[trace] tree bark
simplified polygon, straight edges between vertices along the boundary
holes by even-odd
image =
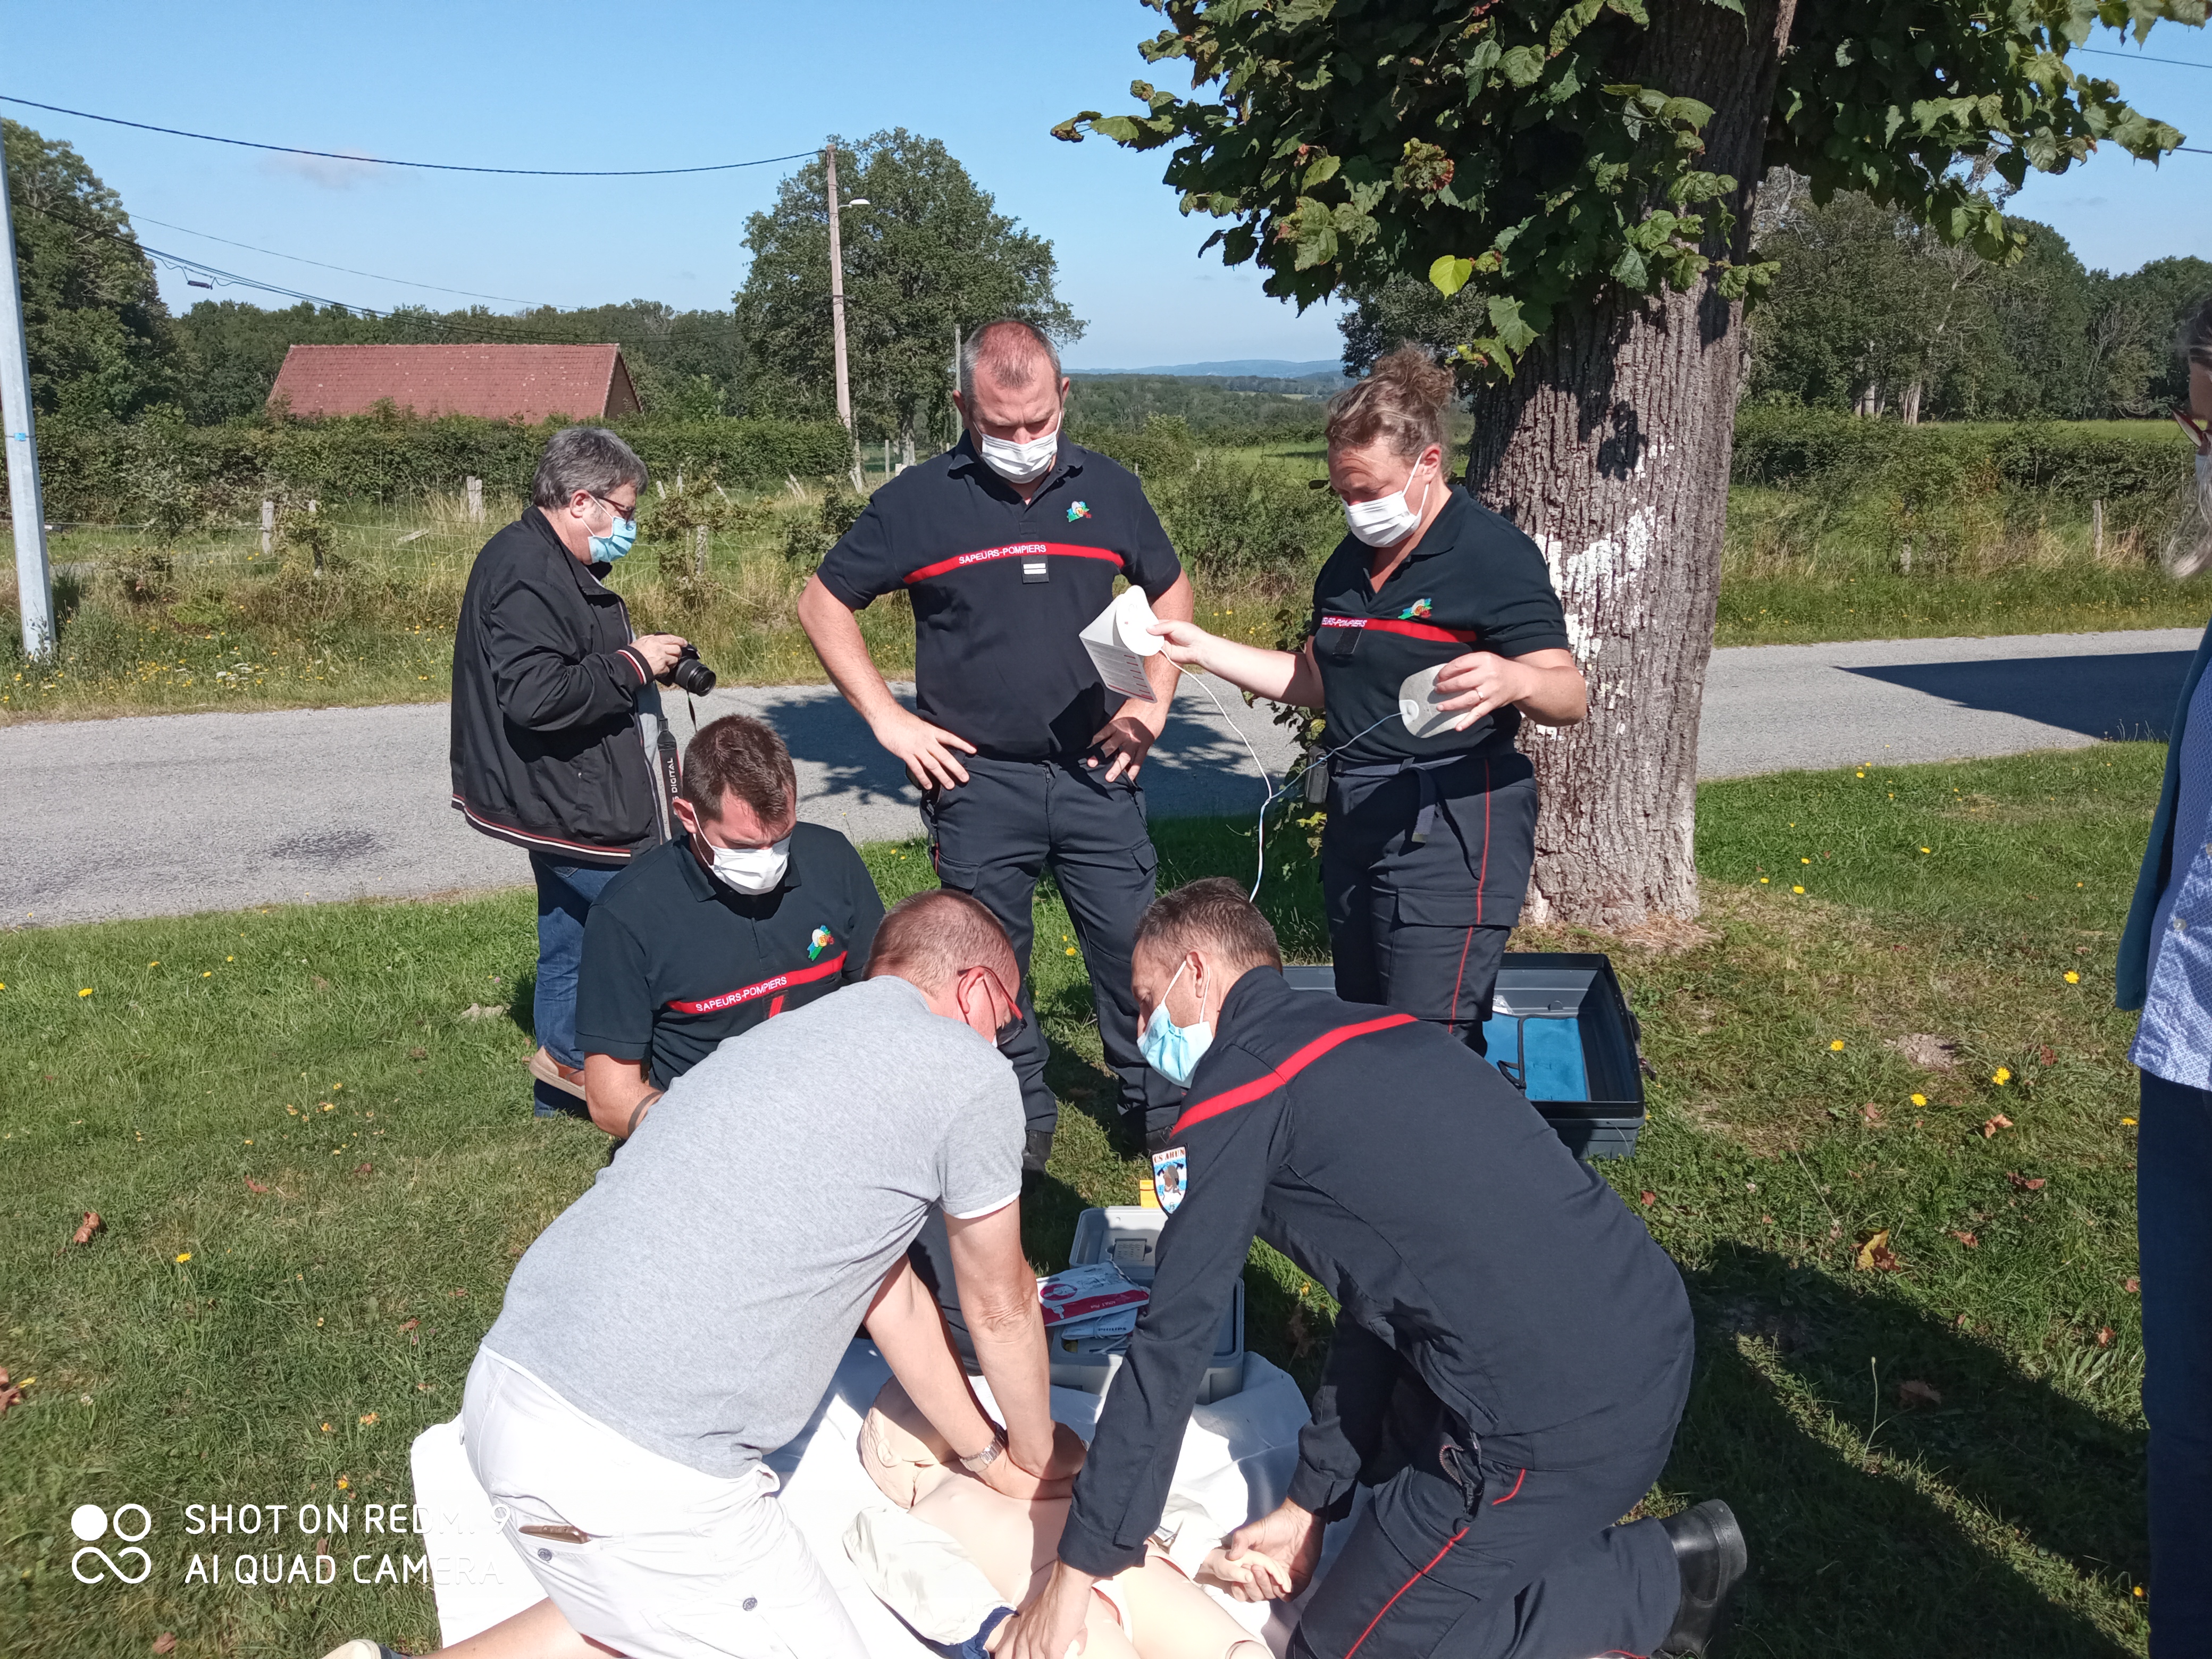
[[[1649,299],[1614,293],[1561,313],[1508,381],[1476,393],[1468,479],[1480,498],[1521,526],[1542,549],[1566,614],[1571,644],[1590,684],[1589,719],[1563,731],[1523,726],[1542,801],[1527,916],[1621,932],[1656,915],[1687,918],[1698,914],[1693,832],[1698,719],[1714,627],[1735,415],[1745,349],[1741,303],[1723,300],[1708,277],[1691,290]],[[1747,0],[1746,18],[1699,0],[1663,0],[1635,57],[1618,76],[1711,105],[1705,166],[1737,179],[1733,236],[1708,235],[1705,252],[1741,258],[1747,250],[1767,118],[1796,0]]]

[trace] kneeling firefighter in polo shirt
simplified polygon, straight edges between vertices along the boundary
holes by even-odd
[[[1351,533],[1325,563],[1314,586],[1313,637],[1294,653],[1223,641],[1189,623],[1162,624],[1166,654],[1267,698],[1325,710],[1324,752],[1307,777],[1327,789],[1321,870],[1338,993],[1350,1000],[1385,1004],[1454,1030],[1480,1053],[1498,967],[1530,878],[1538,802],[1533,768],[1514,741],[1523,718],[1557,726],[1583,720],[1588,697],[1542,556],[1528,537],[1444,478],[1444,408],[1453,389],[1452,374],[1410,347],[1390,354],[1333,404],[1327,432],[1330,483],[1342,499]],[[1418,713],[1410,723],[1401,708],[1410,690]]]
[[[1134,975],[1148,1057],[1190,1086],[1157,1184],[1166,1216],[1149,1301],[1107,1394],[1051,1573],[996,1659],[1064,1659],[1095,1580],[1136,1562],[1157,1525],[1202,1373],[1255,1233],[1336,1297],[1342,1310],[1285,1502],[1231,1535],[1228,1560],[1249,1574],[1243,1600],[1293,1596],[1315,1574],[1325,1525],[1346,1516],[1358,1484],[1374,1494],[1304,1610],[1288,1650],[1294,1659],[1588,1659],[1598,1654],[1703,1653],[1746,1566],[1744,1540],[1726,1505],[1711,1499],[1681,1515],[1616,1526],[1664,1468],[1692,1378],[1692,1320],[1680,1273],[1607,1183],[1571,1155],[1536,1110],[1455,1036],[1405,1013],[1290,988],[1272,929],[1232,882],[1209,878],[1158,899],[1136,933]]]
[[[1158,616],[1187,620],[1193,614],[1189,581],[1134,477],[1113,461],[1066,441],[1060,430],[1067,385],[1048,338],[1028,324],[1007,319],[979,329],[963,347],[957,399],[968,432],[955,448],[887,482],[805,586],[798,614],[831,678],[918,787],[940,883],[983,902],[1006,930],[1021,967],[1023,1020],[1006,1048],[1021,1083],[1028,1121],[1028,1167],[1042,1168],[1057,1118],[1030,979],[1033,896],[1040,872],[1050,867],[1067,908],[1091,980],[1106,1062],[1120,1080],[1121,1109],[1139,1144],[1166,1130],[1181,1092],[1148,1072],[1138,1050],[1127,980],[1130,935],[1155,890],[1156,862],[1137,773],[1164,725],[1178,672],[1158,654],[1149,659],[1150,703],[1109,694],[1078,635],[1112,600],[1116,575],[1143,589]],[[908,594],[916,628],[916,713],[896,702],[871,658],[854,614],[882,595]]]
[[[608,1133],[626,1138],[667,1086],[732,1037],[860,979],[884,910],[871,876],[850,842],[836,829],[797,822],[799,798],[793,766],[784,742],[761,720],[731,714],[702,726],[687,746],[674,813],[684,834],[641,857],[606,887],[586,924],[576,1018],[589,1112]]]

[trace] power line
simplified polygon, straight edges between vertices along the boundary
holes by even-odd
[[[2175,66],[2212,69],[2212,64],[2152,56],[2137,52],[2077,46],[2070,49],[2071,52],[2119,58],[2130,61],[2153,63]]]
[[[549,302],[453,289],[349,268],[260,247],[155,219],[142,214],[132,214],[133,222],[153,224],[241,249],[333,270],[438,292],[525,305],[543,306]]]
[[[574,170],[499,167],[398,160],[325,151],[210,135],[94,113],[0,94],[2,101],[137,130],[253,149],[370,165],[462,173],[517,176],[586,178],[622,178],[679,175],[725,172],[811,158],[816,150],[737,162],[672,167],[613,170]]]

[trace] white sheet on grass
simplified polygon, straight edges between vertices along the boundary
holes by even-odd
[[[930,1651],[865,1588],[842,1547],[842,1533],[860,1508],[881,1497],[860,1466],[854,1447],[860,1420],[890,1373],[872,1344],[851,1344],[823,1403],[801,1434],[769,1462],[784,1480],[781,1499],[843,1598],[872,1653],[887,1659],[929,1659]],[[442,1640],[452,1645],[532,1605],[543,1592],[492,1519],[489,1502],[467,1464],[458,1419],[425,1430],[411,1449],[416,1502],[433,1573]],[[1310,1414],[1297,1387],[1287,1375],[1257,1356],[1247,1355],[1243,1391],[1193,1412],[1171,1486],[1201,1504],[1224,1533],[1273,1509],[1283,1498],[1295,1465],[1297,1437]],[[1212,1592],[1243,1624],[1282,1654],[1296,1607],[1239,1603]],[[1055,1387],[1050,1399],[1054,1417],[1089,1437],[1103,1397]],[[988,1404],[988,1388],[977,1378],[976,1387]]]

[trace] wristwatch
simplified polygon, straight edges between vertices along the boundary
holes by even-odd
[[[994,1429],[994,1438],[985,1448],[975,1454],[958,1456],[959,1463],[971,1474],[981,1478],[988,1467],[1002,1455],[1006,1449],[1005,1431]]]

